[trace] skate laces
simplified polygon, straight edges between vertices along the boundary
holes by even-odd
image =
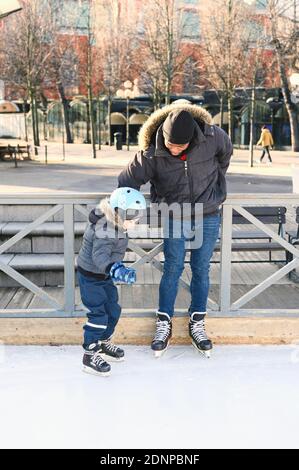
[[[165,341],[170,332],[171,326],[171,322],[169,321],[164,321],[158,320],[156,326],[156,333],[154,339],[154,341]]]
[[[115,345],[109,340],[104,340],[106,341],[102,341],[102,345],[109,351],[113,353],[117,353],[117,352],[119,348]]]
[[[191,320],[191,331],[192,335],[197,342],[208,340],[208,338],[205,329],[204,319],[197,321]]]
[[[99,366],[105,363],[105,361],[101,356],[101,351],[98,351],[94,353],[92,357],[91,361],[94,365]]]

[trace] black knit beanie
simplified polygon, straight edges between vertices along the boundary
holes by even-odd
[[[191,114],[184,110],[175,110],[170,112],[163,124],[163,135],[165,140],[171,143],[176,144],[186,144],[191,141],[194,133],[195,126],[195,122]]]

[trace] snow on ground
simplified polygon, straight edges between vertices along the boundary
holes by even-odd
[[[126,362],[113,365],[112,375],[108,378],[88,375],[81,372],[81,361],[82,353],[80,347],[61,347],[1,346],[0,354],[0,448],[146,448],[272,448],[299,447],[298,425],[299,421],[299,359],[298,346],[227,346],[215,347],[211,360],[204,359],[190,347],[171,347],[162,359],[154,359],[148,347],[126,346]]]

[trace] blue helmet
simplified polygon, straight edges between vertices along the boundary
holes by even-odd
[[[121,209],[125,211],[130,210],[146,210],[146,201],[143,195],[139,191],[129,187],[122,187],[124,188],[119,188],[113,191],[110,197],[109,201],[110,205],[113,209],[117,208]]]

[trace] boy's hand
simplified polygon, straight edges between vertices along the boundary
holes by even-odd
[[[123,282],[128,284],[132,284],[136,282],[136,273],[135,269],[130,268],[126,268],[122,263],[116,263],[111,267],[110,274],[111,278],[115,281],[119,282]]]

